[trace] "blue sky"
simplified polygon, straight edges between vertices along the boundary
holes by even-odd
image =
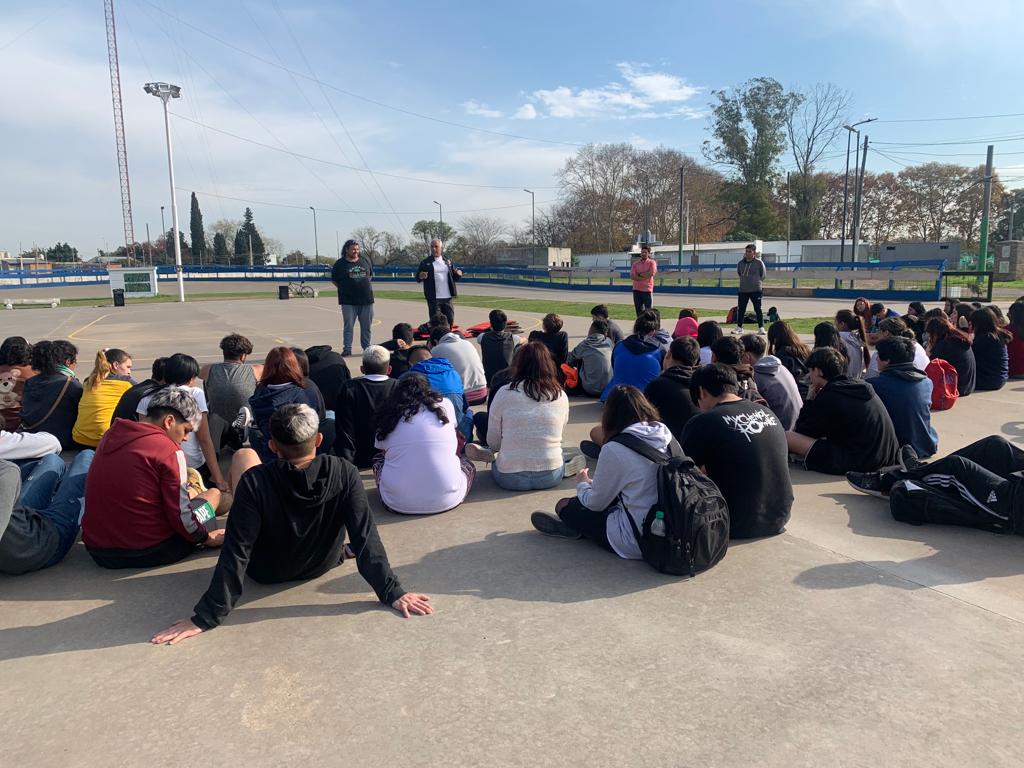
[[[188,191],[197,190],[207,225],[220,217],[237,218],[249,200],[261,230],[292,248],[314,252],[311,205],[318,209],[320,252],[327,253],[355,227],[366,224],[405,233],[416,219],[436,217],[436,199],[453,223],[475,211],[517,223],[530,214],[528,188],[536,190],[538,207],[555,198],[555,172],[579,143],[623,141],[647,148],[662,144],[697,154],[707,134],[710,92],[765,74],[792,88],[828,81],[852,92],[851,118],[879,117],[869,129],[872,142],[919,142],[922,146],[877,146],[895,159],[869,154],[870,170],[898,170],[902,164],[932,160],[981,164],[989,138],[996,144],[996,165],[1012,187],[1024,183],[1024,131],[1021,117],[920,122],[881,122],[1024,112],[1016,47],[1024,10],[1012,1],[872,0],[827,3],[793,0],[718,3],[566,1],[501,3],[435,2],[350,3],[265,1],[117,0],[117,24],[136,238],[160,231],[160,205],[170,206],[160,102],[141,91],[149,79],[181,84],[184,97],[173,104],[172,127],[182,229],[187,229]],[[0,54],[5,96],[0,114],[0,164],[6,171],[0,190],[0,251],[67,240],[91,257],[97,247],[115,247],[123,238],[101,2],[7,0],[0,8]],[[238,140],[223,131],[313,159],[306,159]]]

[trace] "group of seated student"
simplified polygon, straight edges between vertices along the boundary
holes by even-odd
[[[565,354],[566,365],[577,364],[585,393],[606,395],[600,423],[576,452],[562,446],[570,409],[552,344],[559,350],[560,318],[548,316],[543,339],[506,338],[507,316],[495,309],[490,340],[475,344],[450,331],[445,318],[434,321],[428,345],[417,345],[404,324],[393,329],[390,347],[371,345],[363,352],[359,377],[338,369],[329,347],[272,347],[261,366],[247,362],[253,345],[237,333],[221,340],[224,361],[201,370],[195,358],[181,352],[154,361],[150,379],[135,384],[130,355],[118,349],[101,350],[83,387],[76,378],[77,349],[69,342],[8,338],[0,346],[0,375],[18,369],[19,398],[4,400],[0,426],[0,573],[18,574],[55,565],[68,553],[79,533],[92,560],[105,568],[143,568],[175,563],[202,548],[222,546],[209,588],[186,618],[153,638],[171,643],[220,624],[239,598],[245,573],[264,584],[316,577],[351,556],[381,601],[408,615],[431,613],[428,596],[404,592],[387,563],[357,470],[371,469],[385,509],[402,515],[437,514],[461,506],[474,488],[477,462],[489,464],[495,486],[519,492],[552,488],[575,476],[576,493],[531,518],[539,532],[565,538],[588,538],[625,559],[641,557],[634,530],[657,498],[657,464],[649,454],[687,455],[718,486],[729,505],[732,537],[777,535],[789,521],[794,494],[787,463],[798,458],[808,470],[846,477],[858,491],[889,497],[893,516],[910,523],[945,522],[1024,534],[1024,453],[1000,438],[989,438],[926,465],[939,446],[930,415],[932,387],[915,330],[923,322],[922,338],[929,355],[963,368],[966,391],[1007,381],[1024,300],[1010,307],[1007,321],[987,307],[956,306],[952,322],[943,310],[912,307],[906,318],[879,317],[871,338],[859,313],[845,310],[818,327],[810,350],[785,322],[775,321],[765,338],[724,336],[716,323],[680,313],[676,337],[666,345],[657,310],[642,311],[629,337],[613,344],[605,308],[596,307],[586,340]],[[476,367],[487,404],[473,415],[466,386],[478,384]],[[397,376],[392,366],[398,351],[409,368]],[[702,364],[701,329],[712,360]],[[59,453],[81,448],[69,466]],[[585,456],[598,459],[592,479]],[[217,453],[230,467],[225,478]],[[216,519],[230,511],[225,529]]]

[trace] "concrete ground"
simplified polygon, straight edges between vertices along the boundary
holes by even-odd
[[[788,532],[770,539],[735,543],[721,565],[693,580],[675,580],[582,543],[551,540],[533,532],[528,515],[573,492],[571,480],[552,491],[516,495],[497,490],[482,465],[470,499],[458,509],[435,517],[407,518],[380,511],[376,492],[370,494],[392,563],[406,587],[432,595],[436,614],[407,620],[379,605],[350,562],[314,581],[269,588],[248,582],[240,604],[223,626],[172,648],[149,645],[151,633],[188,614],[207,584],[217,552],[205,552],[174,566],[146,571],[102,571],[78,544],[58,567],[18,578],[0,577],[0,717],[5,766],[181,764],[459,766],[1002,766],[1021,765],[1023,690],[1019,683],[1024,641],[1024,541],[975,531],[896,524],[884,502],[855,493],[842,481],[793,469],[796,499]],[[3,335],[74,339],[85,368],[97,348],[117,345],[131,351],[142,374],[153,357],[184,349],[206,362],[216,359],[219,336],[233,329],[248,334],[261,354],[274,343],[340,345],[340,323],[334,299],[23,310],[4,314]],[[990,433],[1024,444],[1024,382],[1012,382],[1001,392],[975,394],[935,417],[944,452]],[[396,321],[420,322],[423,305],[380,300],[375,341]],[[566,443],[580,440],[600,414],[595,402],[573,400]],[[783,315],[830,314],[834,303],[778,300]],[[468,325],[486,318],[486,309],[457,308],[457,320]],[[567,318],[567,329],[575,339],[585,333],[586,319]],[[522,313],[524,328],[536,325],[540,317]],[[693,305],[717,306],[701,295]]]

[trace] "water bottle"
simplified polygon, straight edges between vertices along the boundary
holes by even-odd
[[[655,536],[664,537],[666,534],[666,529],[663,511],[659,510],[655,512],[655,518],[651,524],[650,531],[651,535]]]

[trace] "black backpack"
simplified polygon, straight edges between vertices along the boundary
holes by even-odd
[[[726,555],[730,534],[730,518],[727,504],[715,483],[697,469],[693,461],[684,455],[676,442],[672,441],[667,454],[655,449],[634,435],[620,434],[612,439],[659,465],[657,475],[658,499],[644,517],[642,532],[622,504],[645,561],[661,573],[693,576],[716,565]],[[664,521],[664,536],[651,531],[656,521]]]

